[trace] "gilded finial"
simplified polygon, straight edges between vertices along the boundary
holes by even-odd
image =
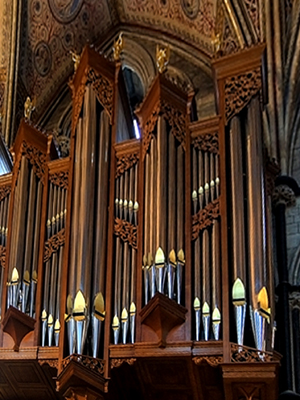
[[[221,34],[220,32],[216,34],[213,34],[212,41],[211,41],[213,46],[214,54],[216,55],[220,53],[221,49],[222,40],[221,39]]]
[[[120,59],[121,52],[123,51],[124,47],[124,42],[123,35],[121,32],[118,38],[114,43],[113,48],[113,56],[115,61],[119,61]]]
[[[82,56],[78,54],[71,50],[70,49],[70,53],[72,56],[72,60],[74,63],[74,71],[75,73],[77,69],[80,62],[81,57]]]
[[[167,66],[169,62],[170,56],[170,50],[169,46],[165,48],[161,47],[158,45],[157,44],[156,51],[156,63],[159,73],[161,73],[161,74],[165,71]]]
[[[31,119],[31,115],[32,113],[35,109],[35,100],[32,101],[30,97],[28,96],[24,104],[24,115],[27,120],[29,120]]]

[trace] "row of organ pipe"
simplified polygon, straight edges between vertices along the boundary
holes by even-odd
[[[214,339],[218,341],[220,337],[221,315],[221,268],[220,257],[221,251],[220,228],[220,220],[218,211],[215,211],[212,218],[203,222],[199,227],[194,236],[192,245],[193,261],[193,280],[194,284],[193,291],[194,327],[194,332],[193,336],[196,341]],[[219,165],[218,140],[215,134],[216,146],[211,145],[213,135],[203,136],[196,137],[193,141],[191,154],[192,158],[192,203],[193,219],[199,219],[204,212],[208,212],[215,209],[218,205],[220,190]]]
[[[124,344],[129,342],[134,344],[135,338],[136,297],[136,270],[137,248],[136,236],[131,240],[120,233],[124,225],[136,232],[138,223],[138,213],[139,205],[137,200],[138,176],[138,164],[136,162],[124,171],[117,174],[115,181],[115,246],[114,269],[114,297],[113,299],[114,309],[112,325],[113,333],[113,343],[117,345],[120,341]]]
[[[33,318],[35,315],[35,299],[37,283],[38,260],[40,241],[41,216],[43,193],[43,184],[39,176],[37,176],[35,167],[26,156],[22,156],[20,163],[20,168],[16,184],[14,196],[13,214],[11,232],[11,242],[14,246],[13,250],[10,254],[8,270],[7,307],[12,306],[18,308],[24,313],[28,314]]]
[[[101,337],[102,323],[105,317],[105,310],[104,299],[106,260],[107,236],[108,194],[110,151],[110,133],[109,116],[99,103],[91,86],[87,86],[84,95],[82,112],[79,118],[76,129],[74,150],[74,165],[72,189],[72,204],[68,286],[68,296],[66,302],[66,322],[69,350],[69,354],[76,352],[82,355],[84,351],[94,357],[98,356]]]
[[[48,204],[46,230],[46,239],[45,248],[47,244],[54,243],[54,245],[50,246],[53,250],[52,252],[45,252],[44,259],[44,283],[41,322],[42,320],[42,335],[41,342],[42,346],[58,346],[60,329],[60,307],[62,274],[63,265],[64,243],[62,239],[64,236],[67,208],[67,189],[56,185],[50,179],[48,186]],[[55,243],[59,243],[56,247]]]
[[[185,151],[182,144],[173,134],[167,121],[163,116],[159,116],[156,126],[156,130],[152,134],[151,140],[145,156],[144,165],[144,216],[143,239],[143,271],[144,305],[158,292],[162,293],[184,305],[184,296],[183,285],[185,259],[184,250],[184,200],[185,192],[184,181]]]
[[[0,243],[1,253],[2,255],[6,254],[7,237],[8,231],[8,216],[10,201],[10,191],[11,193],[10,187],[5,187],[1,190],[4,190],[4,194],[0,202]],[[5,266],[1,261],[0,266],[0,299],[2,299],[2,295],[4,278],[4,270]],[[2,311],[1,302],[0,300],[0,312]],[[7,190],[4,189],[9,189]]]

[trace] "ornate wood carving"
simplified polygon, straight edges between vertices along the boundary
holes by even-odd
[[[103,76],[98,73],[93,69],[90,69],[88,73],[88,78],[87,82],[92,84],[92,86],[96,94],[99,101],[106,110],[110,117],[110,123],[112,123],[113,105],[113,95],[114,91],[113,88],[113,84],[107,79]]]
[[[161,106],[161,110],[171,127],[171,132],[175,137],[182,145],[184,150],[186,149],[186,120],[185,116],[182,111],[174,107],[170,104],[164,101],[163,101]]]
[[[259,10],[260,2],[259,0],[245,0],[244,5],[245,3],[246,8],[250,18],[251,19],[257,34],[259,38],[261,37],[260,20],[260,14]],[[264,4],[264,1],[261,1],[262,5]]]
[[[48,365],[52,368],[58,369],[58,359],[39,359],[38,362],[40,366],[47,365]]]
[[[44,262],[46,262],[51,258],[52,254],[58,250],[60,246],[62,246],[65,242],[65,227],[58,232],[58,233],[54,235],[46,241],[45,245],[44,254]]]
[[[114,233],[121,238],[124,242],[128,242],[134,249],[137,249],[137,227],[134,225],[125,220],[119,219],[121,218],[116,218],[115,220]]]
[[[70,362],[73,361],[80,364],[89,369],[101,375],[105,374],[104,373],[105,360],[104,362],[104,360],[91,357],[84,355],[77,354],[73,354],[69,356],[62,360],[62,369],[65,369]]]
[[[223,363],[223,357],[221,356],[209,355],[211,356],[203,356],[193,357],[193,362],[197,365],[205,364],[205,363],[211,366],[212,367],[216,367]]]
[[[43,185],[44,183],[45,175],[46,155],[39,150],[35,147],[31,145],[30,145],[25,141],[22,142],[21,152],[22,156],[25,156],[29,161],[33,167],[34,172],[36,175],[40,180]]]
[[[213,220],[218,218],[220,213],[219,206],[219,199],[217,199],[207,205],[204,209],[198,211],[198,213],[192,216],[192,240],[194,240],[198,237],[200,230],[201,230],[213,224]]]
[[[206,151],[212,153],[219,154],[219,147],[218,132],[214,132],[216,133],[210,134],[200,135],[194,138],[193,142],[192,142],[195,149],[202,151]]]
[[[131,366],[132,365],[136,362],[136,358],[118,358],[116,359],[111,359],[111,368],[116,368],[120,367],[123,363],[126,363]]]
[[[152,133],[154,129],[155,125],[157,121],[160,109],[160,102],[158,101],[154,107],[152,113],[148,119],[143,126],[143,130],[142,151],[142,160],[144,160],[145,156],[150,144],[152,137]]]
[[[49,174],[49,179],[51,183],[64,189],[68,189],[69,173],[68,171],[59,171],[61,172],[56,172],[52,174]]]
[[[233,76],[225,80],[225,107],[226,123],[235,115],[239,113],[250,101],[253,96],[260,90],[261,86],[261,71],[260,66],[254,70],[244,73],[237,76]]]
[[[123,154],[123,155],[119,157],[117,156],[116,170],[116,174],[115,176],[116,178],[123,174],[125,171],[129,169],[137,163],[139,159],[139,153],[137,152],[130,154]]]
[[[5,247],[1,245],[0,246],[0,265],[4,268],[5,268],[6,254],[6,247]]]
[[[85,88],[87,84],[91,83],[93,88],[96,93],[98,99],[109,115],[110,119],[110,123],[112,123],[113,97],[113,83],[103,76],[97,72],[92,68],[87,67],[84,74],[78,89],[75,95],[73,110],[74,115],[73,120],[72,132],[74,135],[75,130],[81,110],[83,101],[83,97],[85,92]],[[72,83],[69,85],[72,86]],[[74,97],[74,90],[73,95]]]
[[[9,185],[4,186],[0,187],[0,202],[7,196],[9,195],[11,191],[11,186]]]
[[[275,358],[273,353],[262,351],[244,346],[241,346],[237,344],[232,343],[231,346],[231,362],[236,363],[252,363],[256,362],[260,363],[265,362],[270,362],[274,361]]]

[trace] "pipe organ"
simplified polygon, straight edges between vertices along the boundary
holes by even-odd
[[[28,121],[22,121],[14,147],[13,173],[0,178],[0,222],[2,346],[14,346],[22,355],[22,347],[36,346],[41,354],[52,354],[57,363],[57,388],[65,398],[112,398],[125,390],[127,399],[138,392],[149,399],[159,394],[167,398],[174,396],[173,384],[180,399],[207,396],[217,399],[229,398],[245,382],[239,378],[239,369],[244,368],[247,386],[259,385],[261,391],[275,398],[278,363],[271,346],[274,318],[269,296],[273,289],[268,271],[269,249],[261,134],[260,107],[257,89],[244,108],[232,115],[226,102],[231,70],[218,61],[214,65],[219,96],[219,115],[197,122],[190,122],[190,112],[193,93],[177,86],[162,74],[157,74],[137,112],[142,139],[131,139],[131,116],[119,62],[113,63],[86,47],[71,84],[73,104],[70,157],[60,159],[51,136],[41,132]],[[262,49],[252,50],[254,67],[259,70]],[[247,55],[239,59],[239,69],[245,68]],[[264,365],[264,370],[257,374],[259,365]],[[23,327],[16,335],[14,326]]]

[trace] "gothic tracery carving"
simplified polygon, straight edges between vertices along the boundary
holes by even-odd
[[[0,264],[2,268],[5,268],[6,252],[6,247],[5,247],[1,245],[0,246]]]
[[[51,258],[52,254],[58,250],[60,246],[62,246],[65,242],[65,228],[63,228],[56,234],[49,238],[45,244],[44,257],[44,262],[46,262]]]
[[[125,220],[119,219],[121,218],[116,218],[115,220],[114,233],[121,238],[124,242],[128,242],[134,249],[137,249],[137,227],[129,222]]]
[[[74,361],[95,372],[103,376],[104,372],[105,361],[101,359],[97,359],[89,356],[78,354],[73,354],[69,356],[62,360],[62,369],[66,368],[68,364],[72,361]]]
[[[158,101],[154,107],[152,112],[150,116],[143,126],[143,131],[142,152],[142,160],[144,160],[144,158],[149,147],[151,141],[154,128],[157,121],[160,109],[160,102]]]
[[[262,351],[244,346],[232,343],[231,346],[231,362],[236,363],[247,363],[260,362],[258,363],[265,362],[270,362],[274,361],[274,357],[273,353]]]
[[[46,155],[44,154],[35,147],[30,145],[25,141],[23,141],[21,149],[21,154],[27,158],[33,167],[34,172],[36,175],[40,180],[43,185],[44,183],[45,171]]]
[[[200,365],[206,363],[212,367],[216,367],[223,363],[223,357],[221,356],[197,356],[199,357],[194,357],[193,360],[196,365]]]
[[[124,173],[125,171],[129,169],[137,163],[139,159],[139,154],[137,151],[136,153],[126,154],[123,155],[119,157],[117,155],[116,173],[115,177],[117,178],[118,177]]]
[[[45,365],[49,365],[50,367],[58,369],[58,359],[41,359],[39,360],[38,361],[39,365],[41,366]]]
[[[0,187],[0,202],[7,196],[9,195],[11,191],[11,186],[9,185],[4,186]]]
[[[116,368],[120,367],[123,363],[126,363],[131,366],[132,365],[136,362],[136,358],[119,358],[117,359],[111,359],[111,368]]]
[[[91,68],[87,67],[84,74],[76,94],[74,92],[74,88],[72,83],[70,84],[73,89],[73,97],[75,94],[74,107],[74,112],[72,132],[74,135],[75,130],[81,110],[83,101],[83,97],[85,92],[85,88],[87,84],[91,83],[99,101],[108,113],[110,118],[110,123],[112,123],[113,94],[113,84],[106,78],[95,71]]]
[[[207,205],[204,209],[198,211],[198,213],[192,216],[192,240],[195,240],[198,236],[200,231],[205,228],[213,224],[213,220],[218,218],[220,213],[219,206],[219,199],[217,199]]]
[[[260,90],[261,86],[261,71],[260,66],[259,68],[237,76],[233,76],[225,80],[225,110],[226,120],[227,124],[232,117],[240,112],[250,101],[253,96]]]
[[[210,134],[200,135],[194,138],[193,142],[193,146],[198,150],[202,151],[206,151],[212,153],[219,154],[219,149],[218,132],[214,132],[216,133]]]
[[[162,102],[161,109],[163,114],[167,120],[171,127],[171,132],[175,137],[182,145],[184,150],[185,150],[186,146],[186,133],[185,135],[186,127],[186,122],[185,115],[179,110],[174,107],[170,104],[166,102]]]
[[[49,179],[51,183],[64,189],[68,189],[68,185],[69,173],[68,171],[60,171],[52,174],[49,174]]]

